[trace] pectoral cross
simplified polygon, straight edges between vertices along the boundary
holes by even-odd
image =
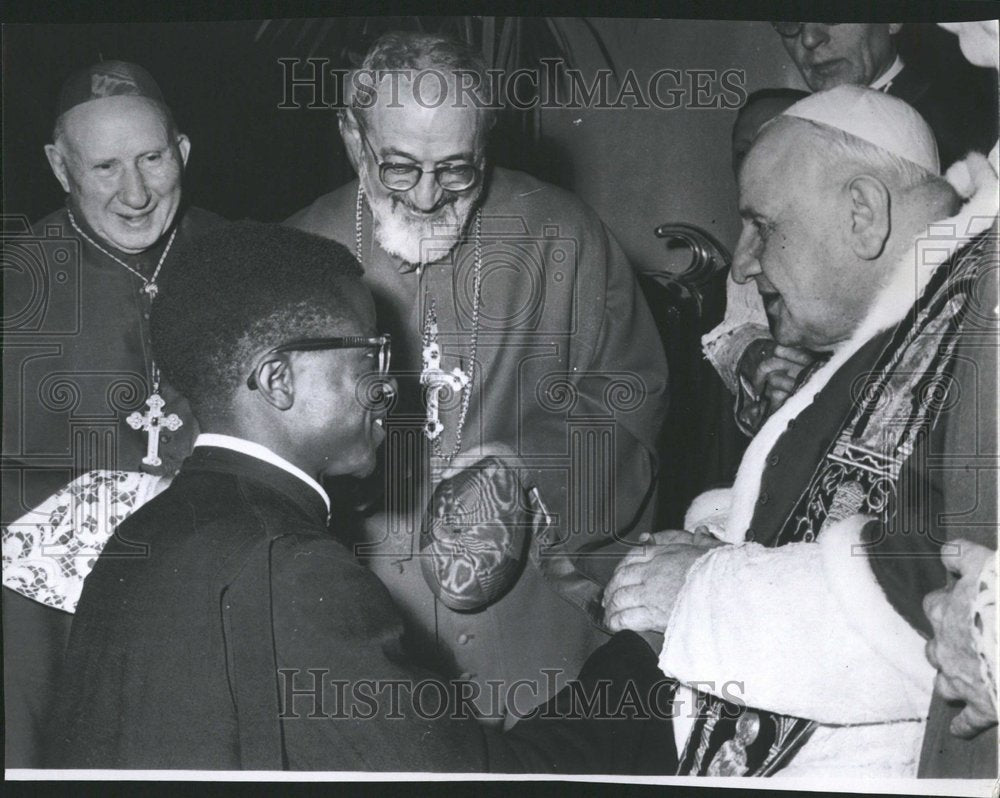
[[[427,386],[427,413],[424,428],[424,434],[431,441],[439,437],[444,428],[439,418],[439,392],[447,387],[457,394],[470,382],[470,376],[457,367],[446,373],[440,366],[440,348],[436,340],[431,340],[423,347],[423,369],[421,375],[421,384]],[[436,323],[431,328],[436,338]]]
[[[162,461],[158,454],[161,427],[174,432],[183,425],[183,421],[175,414],[164,415],[162,411],[165,405],[165,401],[155,390],[146,401],[149,409],[144,415],[136,411],[130,414],[126,420],[130,427],[136,430],[144,430],[147,434],[147,455],[142,459],[142,463],[151,466],[160,466]]]

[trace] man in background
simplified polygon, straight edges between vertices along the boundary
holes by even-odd
[[[774,22],[773,26],[781,38],[784,47],[812,91],[819,91],[841,85],[861,85],[896,96],[913,106],[927,121],[935,135],[943,172],[970,151],[987,153],[997,138],[996,98],[977,96],[959,82],[946,76],[921,74],[915,66],[903,62],[894,39],[903,27],[901,23],[860,23]]]

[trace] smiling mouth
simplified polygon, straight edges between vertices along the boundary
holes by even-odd
[[[400,206],[411,216],[418,219],[425,220],[433,218],[441,214],[442,211],[455,202],[455,198],[443,197],[432,209],[425,211],[412,206],[403,199],[397,199],[397,206]]]
[[[153,209],[150,210],[141,214],[134,215],[116,214],[122,222],[127,225],[136,227],[141,226],[149,221],[152,217]]]

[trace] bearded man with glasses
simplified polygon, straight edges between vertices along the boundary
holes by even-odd
[[[666,364],[657,331],[624,253],[598,217],[574,196],[523,173],[489,165],[485,147],[496,109],[482,59],[463,44],[435,35],[390,33],[377,40],[350,81],[353,91],[338,125],[358,179],[320,198],[286,222],[291,226],[336,240],[355,252],[374,297],[379,328],[392,336],[393,374],[399,388],[386,423],[385,464],[369,484],[367,515],[358,521],[359,554],[387,586],[410,623],[410,634],[430,660],[488,690],[486,682],[521,683],[519,710],[543,701],[604,637],[559,592],[548,565],[554,552],[574,554],[586,545],[650,530],[657,465],[656,443],[665,410]],[[470,598],[423,575],[419,528],[433,491],[454,474],[484,472],[485,457],[498,474],[513,472],[526,493],[520,504],[532,508],[530,544],[516,552],[522,564],[509,584],[490,584]],[[509,721],[516,712],[507,706],[494,720]],[[345,496],[343,485],[330,493]]]

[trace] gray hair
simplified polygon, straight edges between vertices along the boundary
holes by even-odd
[[[351,109],[357,120],[365,124],[369,111],[377,99],[378,74],[388,72],[434,70],[443,73],[453,73],[456,81],[462,80],[461,85],[467,89],[464,101],[473,103],[478,109],[483,130],[488,130],[492,125],[495,108],[491,83],[484,60],[478,52],[466,44],[442,35],[396,31],[384,34],[374,43],[366,55],[358,71],[370,75],[373,79],[365,84],[363,92],[352,91]]]

